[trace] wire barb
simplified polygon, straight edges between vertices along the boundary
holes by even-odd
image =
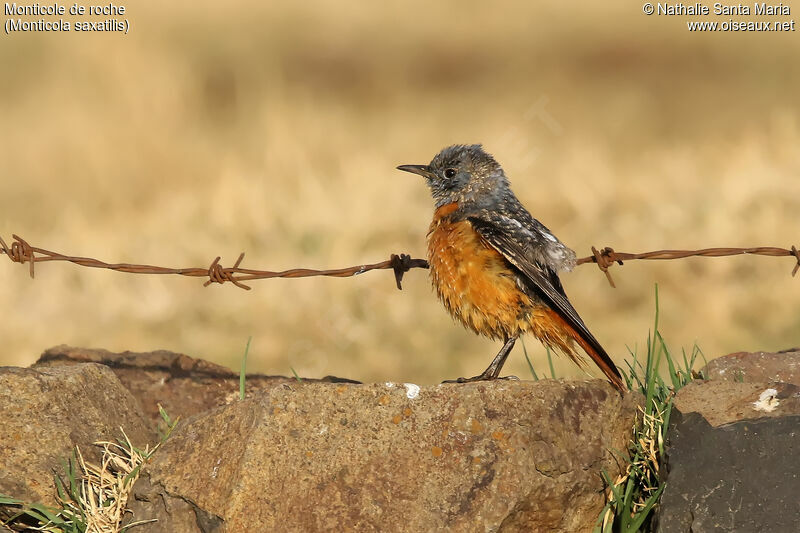
[[[394,272],[396,283],[398,290],[402,290],[402,285],[401,285],[404,274],[413,268],[428,268],[429,266],[427,260],[417,259],[413,259],[407,254],[391,254],[390,259],[390,265]]]
[[[250,290],[252,288],[242,283],[232,276],[238,269],[246,253],[242,252],[232,268],[223,268],[219,263],[221,257],[217,256],[208,268],[208,275],[209,279],[205,282],[203,286],[206,287],[213,283],[223,284],[226,282],[231,282],[236,286],[245,290]]]
[[[23,264],[27,261],[30,264],[29,269],[30,277],[34,279],[34,264],[37,258],[35,259],[33,250],[27,242],[16,234],[12,234],[14,241],[9,249],[5,241],[0,236],[0,250],[7,255],[12,262],[17,262]]]
[[[222,266],[218,255],[207,268],[169,268],[150,265],[121,263],[111,264],[93,258],[68,256],[33,246],[14,233],[10,248],[0,236],[0,253],[4,253],[11,261],[22,264],[29,263],[30,276],[34,278],[34,263],[46,261],[64,261],[85,267],[109,269],[114,271],[138,274],[168,274],[206,278],[204,287],[214,283],[222,284],[229,282],[244,290],[252,289],[242,281],[275,278],[294,278],[319,276],[338,277],[349,277],[373,270],[393,269],[397,288],[402,291],[402,282],[404,274],[414,268],[430,268],[425,259],[416,259],[407,254],[392,254],[389,260],[376,263],[329,270],[319,270],[299,268],[275,272],[241,268],[245,253],[241,253],[233,266],[228,268]],[[623,261],[638,259],[659,260],[679,259],[689,257],[716,257],[749,254],[767,256],[794,256],[796,263],[792,271],[794,277],[800,269],[800,250],[794,245],[789,249],[770,247],[742,248],[710,248],[699,250],[661,250],[636,254],[615,251],[611,246],[599,249],[592,246],[592,255],[578,259],[576,264],[595,263],[606,276],[611,286],[616,287],[608,269],[615,263],[623,266]]]
[[[615,253],[612,247],[606,247],[599,251],[593,246],[591,248],[592,254],[591,259],[597,264],[599,268],[606,276],[608,281],[612,288],[617,288],[608,269],[611,266],[616,262],[620,265],[624,265],[621,259],[615,259]],[[583,264],[580,261],[579,264]]]

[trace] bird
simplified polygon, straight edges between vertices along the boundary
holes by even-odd
[[[510,188],[510,182],[500,164],[479,144],[450,146],[443,149],[427,164],[400,165],[396,169],[422,176],[430,189],[435,205],[433,217],[427,236],[427,255],[432,285],[440,300],[453,318],[478,334],[505,343],[483,373],[471,378],[458,378],[455,382],[461,383],[499,379],[502,368],[517,339],[522,335],[530,333],[546,346],[565,355],[584,368],[587,360],[576,349],[576,343],[600,369],[617,390],[624,391],[625,387],[619,371],[605,350],[589,330],[567,297],[558,275],[559,271],[570,271],[576,264],[576,255],[524,207]]]

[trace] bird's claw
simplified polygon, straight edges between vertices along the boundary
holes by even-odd
[[[512,375],[499,377],[482,375],[475,376],[468,378],[460,377],[456,379],[452,380],[446,380],[442,381],[443,384],[450,383],[461,383],[459,384],[486,381],[505,380],[520,381],[520,378]]]

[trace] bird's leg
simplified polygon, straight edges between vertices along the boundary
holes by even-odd
[[[461,377],[455,380],[447,380],[442,383],[463,383],[481,381],[488,381],[497,379],[506,360],[518,337],[516,335],[506,339],[505,343],[493,360],[484,372],[479,375],[469,378],[465,378]]]

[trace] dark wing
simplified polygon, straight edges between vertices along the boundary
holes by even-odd
[[[530,237],[527,242],[523,242],[518,228],[511,226],[508,218],[501,216],[491,216],[492,221],[483,216],[481,217],[468,217],[469,221],[482,237],[494,248],[498,251],[530,281],[536,289],[537,295],[541,297],[566,320],[568,324],[587,337],[593,337],[590,333],[575,309],[568,300],[556,273],[552,268],[533,258],[529,248],[541,245]]]
[[[541,234],[537,226],[532,230],[525,227],[518,221],[493,212],[483,211],[479,215],[466,217],[482,237],[494,248],[498,251],[525,277],[537,294],[558,313],[580,338],[579,343],[616,387],[621,388],[621,378],[616,367],[600,344],[591,333],[567,298],[554,268],[539,257],[546,257],[549,238]]]

